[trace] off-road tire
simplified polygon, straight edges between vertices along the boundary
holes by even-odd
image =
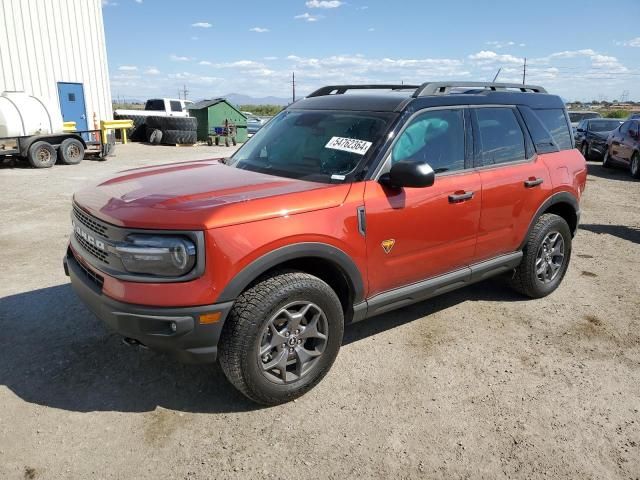
[[[146,123],[149,127],[159,129],[163,131],[168,130],[196,131],[198,123],[196,117],[175,117],[149,116]]]
[[[632,177],[636,179],[640,179],[640,154],[636,152],[632,156],[630,162],[630,173]]]
[[[613,167],[609,151],[609,147],[607,146],[604,153],[603,158],[602,164],[603,168],[611,168]]]
[[[70,165],[75,165],[79,163],[84,159],[85,151],[84,145],[78,139],[72,138],[66,138],[60,145],[58,151],[58,158],[63,164]]]
[[[162,144],[195,144],[197,141],[197,134],[195,131],[173,130],[162,130]]]
[[[552,293],[560,284],[567,270],[570,261],[572,236],[569,226],[563,218],[554,214],[543,214],[538,219],[529,233],[525,245],[521,262],[510,279],[510,285],[518,292],[532,298],[542,298]],[[544,283],[538,279],[536,271],[536,263],[539,249],[546,235],[554,231],[560,233],[564,241],[564,259],[560,270],[555,278],[549,283]]]
[[[290,401],[303,395],[319,383],[329,370],[338,354],[342,341],[344,329],[344,318],[340,300],[330,286],[317,277],[301,272],[281,271],[262,278],[251,286],[239,296],[224,325],[219,344],[219,362],[226,377],[237,389],[254,402],[266,405],[276,405]],[[323,354],[305,375],[291,383],[281,384],[272,382],[263,374],[259,351],[263,330],[270,318],[280,309],[286,305],[297,300],[312,302],[324,311],[327,321],[327,343]]]
[[[57,157],[56,149],[50,144],[44,141],[36,141],[29,148],[27,156],[28,161],[34,168],[50,168],[56,163]]]
[[[163,132],[161,130],[147,126],[147,139],[150,144],[157,145],[161,143],[162,141],[163,136]]]
[[[134,141],[146,141],[146,128],[147,116],[139,115],[122,115],[114,114],[114,120],[132,120],[133,124],[132,128],[127,129],[127,135],[129,140]],[[115,133],[117,139],[121,139],[121,134],[120,129],[116,129]]]

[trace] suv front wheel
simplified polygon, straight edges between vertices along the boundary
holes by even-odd
[[[344,326],[343,310],[339,299],[330,286],[317,277],[301,272],[280,272],[263,279],[246,290],[237,300],[224,326],[219,346],[221,367],[228,380],[247,397],[256,402],[267,405],[274,405],[287,402],[302,395],[314,387],[326,374],[334,362],[342,342]]]
[[[570,229],[566,221],[560,216],[553,214],[545,214],[539,217],[529,234],[524,248],[522,261],[516,269],[510,282],[513,288],[519,292],[532,298],[539,298],[549,295],[559,286],[566,272],[570,260],[572,239]]]

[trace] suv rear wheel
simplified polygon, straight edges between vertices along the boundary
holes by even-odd
[[[510,283],[515,290],[532,298],[539,298],[549,295],[559,286],[566,272],[570,260],[572,239],[570,229],[566,221],[560,216],[553,214],[545,214],[540,216],[530,233],[524,248],[522,261],[515,271]]]
[[[252,286],[238,298],[225,324],[220,341],[220,365],[227,378],[236,388],[253,401],[267,405],[284,403],[301,396],[315,386],[326,374],[334,362],[342,342],[344,323],[342,306],[335,292],[322,280],[309,274],[298,272],[281,272],[265,278]]]

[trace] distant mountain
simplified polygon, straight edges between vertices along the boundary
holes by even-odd
[[[291,103],[291,99],[278,97],[269,96],[265,97],[251,97],[251,96],[234,93],[230,93],[221,97],[226,98],[230,102],[236,105],[267,105],[265,104],[274,105],[285,106]]]

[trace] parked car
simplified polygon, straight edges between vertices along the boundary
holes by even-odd
[[[113,114],[121,117],[129,115],[142,116],[161,116],[184,117],[188,117],[189,115],[188,106],[194,103],[188,100],[165,98],[159,99],[150,99],[146,101],[145,106],[143,110],[131,109],[116,109]]]
[[[250,135],[254,134],[263,127],[267,120],[259,117],[252,116],[247,118],[247,131]]]
[[[640,119],[635,119],[626,121],[610,134],[607,140],[607,146],[603,161],[603,166],[609,168],[618,165],[624,166],[628,168],[632,177],[637,179],[640,178]]]
[[[602,159],[606,148],[607,140],[609,133],[616,129],[622,124],[622,120],[608,119],[587,119],[580,122],[577,127],[575,137],[575,142],[576,148],[579,148],[585,159]]]
[[[583,120],[587,119],[602,118],[602,116],[600,113],[592,111],[568,111],[569,116],[574,136],[575,135],[578,124]]]
[[[330,369],[342,344],[345,326],[502,273],[518,292],[535,299],[551,294],[560,284],[569,265],[587,173],[585,159],[574,147],[563,101],[540,87],[517,84],[435,82],[420,85],[326,86],[286,108],[229,158],[141,168],[83,188],[74,194],[72,212],[73,231],[63,264],[75,291],[97,316],[133,343],[139,343],[191,362],[219,362],[228,380],[252,401],[272,405],[295,399],[314,387]],[[358,95],[343,94],[354,89],[371,91]]]
[[[627,118],[627,120],[638,119],[640,119],[640,112],[632,112]]]

